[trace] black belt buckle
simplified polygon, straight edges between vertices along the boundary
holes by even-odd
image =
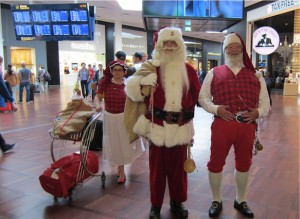
[[[237,114],[235,117],[236,121],[240,123],[245,123],[246,122],[242,116],[242,114]]]
[[[183,120],[183,113],[179,112],[178,113],[176,112],[166,112],[166,114],[165,119],[166,123],[171,124],[178,124],[182,122]]]

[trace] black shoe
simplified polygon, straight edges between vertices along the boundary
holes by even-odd
[[[181,218],[187,218],[188,216],[188,211],[183,205],[181,202],[171,201],[170,202],[171,211],[176,215]]]
[[[159,207],[153,207],[152,205],[150,212],[149,218],[152,219],[160,219],[160,212],[161,208]]]
[[[222,210],[222,202],[214,201],[213,201],[211,206],[209,210],[209,217],[214,218],[218,216]]]
[[[236,209],[246,217],[251,218],[255,217],[254,216],[254,215],[250,208],[248,207],[247,202],[243,202],[239,204],[238,203],[235,199],[234,204],[234,208]]]
[[[16,144],[13,144],[9,145],[11,144],[6,144],[2,149],[3,153],[9,153],[10,152],[15,148]]]

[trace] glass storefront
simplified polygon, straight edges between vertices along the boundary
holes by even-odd
[[[85,62],[87,66],[89,64],[97,66],[98,68],[98,64],[103,64],[105,67],[105,48],[106,50],[105,43],[105,26],[103,25],[95,24],[95,33],[93,41],[59,41],[59,62],[60,80],[60,84],[64,86],[74,86],[77,80],[78,76],[78,72],[81,67],[81,63]]]
[[[133,60],[132,60],[134,52],[140,52],[147,53],[147,33],[142,31],[133,30],[124,28],[122,28],[122,52],[123,50],[126,54],[126,61],[127,65],[132,66],[133,64]]]

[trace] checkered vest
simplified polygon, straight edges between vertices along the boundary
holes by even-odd
[[[232,74],[234,73],[225,65],[213,68],[213,79],[211,85],[211,93],[213,97],[213,102],[217,105],[229,105],[231,113],[235,113],[248,110],[250,108],[257,108],[259,99],[260,87],[260,83],[258,79],[255,75],[249,68],[243,67],[237,75]]]

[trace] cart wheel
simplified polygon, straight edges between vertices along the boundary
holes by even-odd
[[[102,171],[101,176],[102,187],[104,188],[105,186],[106,176],[104,171]]]
[[[68,193],[69,201],[72,201],[73,199],[73,197],[74,189],[71,188]]]

